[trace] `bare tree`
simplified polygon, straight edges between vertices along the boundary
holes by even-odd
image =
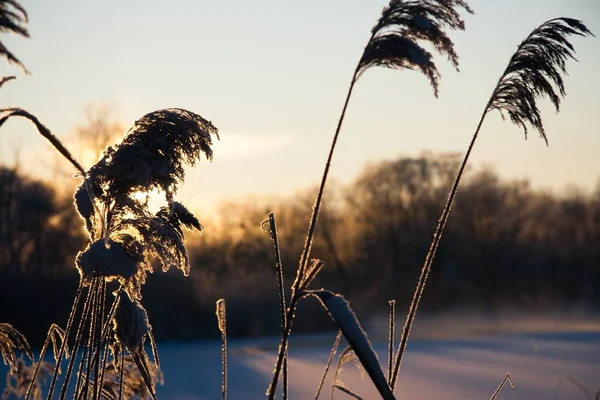
[[[95,106],[88,104],[84,109],[85,123],[75,128],[75,136],[81,147],[81,153],[79,158],[86,164],[96,162],[100,157],[105,149],[125,133],[125,126],[120,123],[114,115],[114,107],[106,104],[99,106]]]

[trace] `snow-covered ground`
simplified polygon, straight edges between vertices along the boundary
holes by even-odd
[[[418,318],[403,364],[396,394],[399,399],[488,399],[509,371],[517,387],[506,386],[498,399],[593,399],[600,387],[600,318],[587,316],[555,315],[546,318],[481,316],[466,319],[463,313],[461,320],[454,315],[428,317],[423,315]],[[203,400],[221,398],[221,367],[220,340],[184,344],[176,343],[159,343],[159,354],[165,382],[157,388],[159,399]],[[229,399],[262,399],[271,378],[279,338],[229,340]],[[290,353],[290,399],[313,399],[336,333],[314,335],[292,335]],[[379,398],[368,377],[361,379],[361,374],[349,363],[340,375],[347,386],[367,399]],[[367,329],[375,340],[374,346],[383,365],[387,365],[386,340],[386,322],[383,318],[373,318]],[[330,398],[332,370],[321,396],[322,400]],[[582,387],[578,388],[575,379],[591,393],[587,398]],[[3,377],[7,370],[0,361],[0,373]],[[335,398],[349,398],[344,393],[336,392]],[[0,393],[4,386],[4,379],[0,378]],[[340,350],[346,345],[342,339]]]
[[[585,395],[568,377],[573,377],[595,395],[600,388],[600,331],[529,334],[513,334],[465,340],[416,340],[409,344],[396,393],[400,399],[488,399],[507,372],[511,373],[516,387],[512,389],[506,385],[499,399],[586,399]],[[165,344],[160,348],[161,363],[164,371],[165,385],[158,388],[159,399],[220,399],[220,342],[183,345]],[[275,357],[276,341],[264,339],[247,341],[231,341],[229,359],[229,399],[263,399],[271,374]],[[292,338],[290,357],[290,398],[295,399],[310,399],[314,396],[334,339],[334,334]],[[377,393],[367,377],[363,379],[353,366],[347,365],[341,375],[346,385],[367,399],[377,399]],[[386,344],[382,343],[375,346],[381,361],[386,364]],[[329,398],[331,385],[329,381],[321,398]],[[343,393],[337,393],[336,398],[348,398]]]

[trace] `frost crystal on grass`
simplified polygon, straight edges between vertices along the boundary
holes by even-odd
[[[123,246],[113,240],[109,239],[107,248],[104,241],[100,239],[89,245],[84,251],[79,253],[76,259],[76,264],[82,278],[88,279],[95,275],[111,277],[120,277],[125,279],[129,279],[136,274],[138,268],[137,264],[127,252]]]
[[[183,228],[202,230],[202,226],[196,217],[182,204],[173,200],[178,184],[184,180],[184,164],[194,165],[203,153],[207,159],[212,160],[212,134],[218,137],[217,128],[200,116],[187,110],[173,108],[152,112],[139,119],[127,133],[121,143],[108,148],[101,159],[86,172],[84,181],[76,191],[74,201],[79,213],[85,221],[85,226],[92,242],[85,251],[78,255],[77,265],[82,277],[90,277],[94,274],[121,279],[131,297],[137,299],[141,298],[141,287],[145,282],[146,274],[152,271],[151,258],[157,258],[165,272],[172,267],[180,269],[187,277],[190,269],[189,258],[184,243]],[[154,189],[163,190],[167,204],[154,215],[148,208],[148,202],[140,199],[140,194],[147,194]]]
[[[218,136],[218,129],[200,116],[187,110],[173,108],[152,112],[137,120],[127,133],[121,143],[106,150],[101,160],[89,170],[87,179],[95,197],[105,204],[109,204],[111,200],[138,192],[148,192],[154,189],[163,190],[166,194],[167,199],[171,200],[176,191],[177,185],[184,180],[184,164],[194,165],[203,153],[207,159],[212,160],[212,135]]]

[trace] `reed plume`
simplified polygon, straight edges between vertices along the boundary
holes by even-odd
[[[184,242],[183,228],[203,230],[201,223],[185,206],[173,199],[179,185],[184,179],[184,165],[192,165],[203,156],[212,160],[212,135],[218,136],[216,128],[208,121],[189,111],[175,108],[155,111],[139,119],[126,134],[121,143],[108,148],[98,162],[82,174],[84,179],[74,195],[75,206],[83,220],[90,239],[88,246],[76,256],[76,265],[80,273],[80,285],[67,326],[67,336],[76,327],[72,353],[77,355],[82,347],[81,357],[73,356],[68,365],[59,398],[64,399],[69,390],[69,381],[73,373],[77,378],[75,396],[96,399],[107,395],[106,379],[116,381],[110,384],[112,396],[119,397],[128,393],[128,383],[123,381],[126,372],[125,359],[130,356],[151,398],[155,398],[155,370],[158,366],[158,357],[146,311],[140,301],[142,297],[141,289],[148,273],[153,272],[151,260],[156,259],[165,271],[172,267],[178,268],[187,276],[190,270],[189,257]],[[155,213],[149,210],[147,196],[152,189],[162,191],[165,196],[165,205]],[[119,285],[110,309],[106,309],[108,286],[112,281]],[[144,344],[148,339],[153,345],[154,364],[150,363]],[[52,376],[49,393],[51,399],[58,377],[58,368]],[[84,306],[78,307],[80,298]],[[58,366],[63,358],[59,355]]]
[[[445,29],[464,30],[465,25],[459,11],[473,12],[464,0],[393,0],[383,10],[379,19],[371,32],[371,36],[353,73],[344,103],[332,141],[310,220],[304,247],[300,258],[295,280],[292,286],[291,297],[287,312],[285,328],[275,366],[273,379],[267,391],[269,399],[273,399],[283,362],[287,352],[287,345],[299,296],[298,291],[308,266],[312,244],[325,187],[334,152],[354,86],[367,69],[374,66],[380,66],[396,69],[415,69],[421,71],[428,78],[437,97],[438,91],[439,73],[433,60],[433,56],[421,46],[422,42],[431,44],[438,53],[445,55],[458,70],[458,58],[452,41],[446,34]]]
[[[11,325],[7,323],[0,323],[0,354],[2,357],[4,364],[10,367],[11,372],[17,372],[17,363],[16,352],[21,351],[22,352],[33,361],[33,355],[28,342],[24,336]]]
[[[26,11],[22,5],[16,0],[0,0],[0,33],[11,33],[28,38],[29,36],[29,32],[26,26],[28,22],[28,16]],[[8,61],[20,67],[25,73],[29,73],[24,64],[10,51],[6,47],[1,41],[0,44],[0,55],[4,56]]]
[[[528,124],[537,130],[548,145],[548,142],[537,103],[538,98],[548,97],[558,113],[561,100],[566,94],[562,75],[567,73],[566,62],[570,59],[576,60],[574,47],[568,40],[568,36],[593,36],[591,32],[581,21],[570,18],[556,18],[545,22],[531,32],[527,38],[521,42],[498,81],[485,107],[451,189],[434,234],[433,239],[420,274],[403,330],[396,358],[391,384],[394,389],[410,332],[427,279],[456,195],[459,183],[484,120],[488,113],[497,109],[504,118],[507,114],[512,123],[522,127],[526,136]]]

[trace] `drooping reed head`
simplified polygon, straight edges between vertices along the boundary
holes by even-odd
[[[22,351],[26,355],[33,361],[33,355],[29,344],[24,336],[11,325],[7,323],[0,323],[0,354],[2,357],[4,364],[8,364],[12,372],[17,372],[17,358],[15,353],[18,351]]]
[[[446,55],[451,63],[458,69],[458,57],[455,51],[453,41],[447,36],[446,29],[464,30],[465,24],[459,13],[460,8],[471,14],[472,12],[467,3],[461,0],[393,0],[384,9],[378,22],[372,30],[372,37],[365,49],[357,70],[359,76],[371,66],[381,66],[397,69],[403,68],[417,69],[427,76],[434,90],[436,97],[438,92],[438,82],[440,75],[434,62],[432,54],[419,45],[419,41],[429,42],[441,54]]]
[[[218,136],[218,131],[211,122],[192,112],[176,108],[170,108],[152,112],[137,120],[127,133],[120,144],[108,148],[101,159],[88,171],[88,181],[96,198],[100,201],[106,203],[123,200],[135,193],[142,192],[146,193],[156,189],[164,191],[170,204],[178,186],[184,179],[185,175],[183,166],[187,164],[192,165],[204,154],[208,160],[212,160],[212,135]]]
[[[505,119],[505,113],[515,125],[522,127],[527,137],[527,124],[539,131],[541,137],[548,143],[537,102],[539,97],[548,97],[558,112],[560,108],[561,98],[566,95],[563,74],[567,74],[566,67],[566,60],[571,59],[576,60],[574,47],[568,40],[568,36],[574,35],[583,36],[593,35],[589,29],[580,21],[572,18],[557,18],[545,22],[533,31],[519,46],[516,52],[512,57],[497,86],[487,106],[486,112],[497,109]]]
[[[28,16],[25,10],[17,0],[0,0],[0,33],[13,33],[25,37],[29,37],[29,32],[26,26],[28,20]],[[0,55],[6,58],[11,63],[13,63],[21,68],[24,72],[28,72],[26,68],[22,62],[0,42]]]

